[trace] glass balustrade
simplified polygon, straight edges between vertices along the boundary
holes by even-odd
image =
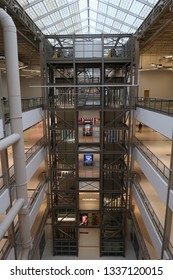
[[[136,106],[147,108],[151,110],[155,111],[169,115],[173,115],[173,99],[165,99],[153,98],[137,97],[136,100]]]

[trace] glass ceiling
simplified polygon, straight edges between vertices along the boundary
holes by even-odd
[[[56,35],[63,34],[61,35],[70,34],[98,34],[103,33],[105,34],[134,33],[144,20],[158,1],[159,0],[18,0],[18,2],[39,28],[45,35],[56,34]]]

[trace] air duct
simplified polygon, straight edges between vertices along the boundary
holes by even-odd
[[[4,44],[5,55],[6,65],[8,97],[10,114],[11,134],[16,133],[20,135],[20,138],[13,146],[14,165],[16,186],[16,199],[24,199],[24,204],[18,215],[19,219],[19,230],[22,248],[22,251],[25,252],[28,250],[28,255],[31,247],[31,243],[30,226],[28,204],[27,185],[24,148],[23,133],[22,112],[21,105],[20,82],[19,77],[18,60],[18,56],[17,35],[16,28],[12,19],[3,9],[0,9],[0,24],[3,30]],[[26,259],[26,253],[24,257]]]
[[[6,149],[11,145],[12,145],[17,142],[20,138],[20,135],[16,133],[12,134],[11,135],[6,137],[7,138],[3,138],[0,142],[0,151],[2,151]]]
[[[2,239],[9,227],[11,225],[15,218],[18,213],[22,207],[24,203],[24,200],[22,199],[18,199],[16,202],[9,211],[4,219],[0,224],[0,240]]]

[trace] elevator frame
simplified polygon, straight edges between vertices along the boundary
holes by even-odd
[[[126,235],[128,206],[128,198],[130,186],[131,158],[130,152],[132,132],[131,123],[131,117],[135,96],[134,74],[135,60],[135,45],[133,35],[126,34],[108,35],[50,35],[46,36],[51,45],[45,45],[46,53],[46,71],[48,92],[47,105],[49,149],[49,172],[51,189],[50,193],[51,201],[53,248],[53,255],[73,255],[78,256],[78,244],[81,212],[79,208],[79,198],[80,190],[79,186],[81,182],[99,182],[99,209],[97,213],[98,221],[96,225],[88,225],[88,227],[96,227],[100,229],[100,256],[125,256],[126,246]],[[79,115],[88,112],[93,113],[96,109],[99,113],[99,141],[85,142],[79,141],[80,133]],[[87,151],[96,154],[99,158],[97,170],[99,174],[95,177],[89,176],[81,176],[79,171],[81,162],[80,158]]]

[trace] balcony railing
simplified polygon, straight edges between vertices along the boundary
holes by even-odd
[[[137,148],[138,149],[145,155],[155,169],[157,170],[164,180],[168,181],[169,179],[170,173],[170,169],[157,157],[152,152],[152,151],[147,148],[140,140],[135,137],[134,139],[134,143]]]
[[[157,112],[166,114],[167,115],[173,115],[173,99],[167,99],[151,98],[137,97],[136,100],[136,106],[143,107]]]
[[[46,139],[47,138],[43,137],[37,141],[33,146],[32,145],[30,149],[27,149],[29,150],[25,153],[26,157],[26,164],[30,161],[33,156],[43,147],[46,146]]]
[[[4,260],[5,258],[5,256],[9,249],[10,251],[11,247],[8,239],[6,240],[5,241],[3,245],[0,250],[0,260]]]
[[[141,186],[137,180],[134,180],[134,185],[141,197],[147,211],[150,217],[153,222],[153,223],[157,230],[157,232],[159,235],[162,241],[163,241],[164,231],[164,229],[160,221],[151,205],[151,204],[148,199],[146,195]],[[166,249],[167,249],[168,254],[170,255],[171,259],[173,259],[173,244],[169,241]]]
[[[39,182],[39,183],[35,190],[34,191],[30,199],[29,204],[29,210],[31,211],[32,208],[34,203],[36,200],[36,199],[43,188],[47,183],[48,181],[46,177],[45,176],[41,182]],[[7,255],[8,250],[10,250],[13,248],[10,245],[9,241],[7,238],[4,242],[4,243],[0,250],[0,260],[1,260],[5,259],[6,253]],[[18,223],[17,223],[14,230],[18,236],[19,230]],[[46,213],[46,217],[47,217],[48,211],[47,207],[45,213]],[[35,239],[34,242],[35,244]],[[45,219],[44,220],[45,222]],[[42,222],[43,224],[43,221]]]
[[[25,154],[26,156],[26,164],[30,161],[35,154],[43,147],[46,146],[45,137],[43,137],[37,141]],[[13,185],[14,181],[14,165],[12,165],[8,170],[8,175],[10,179],[10,185]],[[0,181],[0,190],[4,188],[5,187],[3,183],[3,176],[5,176],[5,174],[1,176]]]
[[[43,106],[43,101],[42,97],[36,97],[38,98],[22,99],[21,100],[22,112],[38,108]],[[9,118],[9,104],[8,99],[3,99],[2,101],[1,99],[2,112],[0,112],[1,114],[0,113],[0,117],[1,119],[4,113],[5,119],[6,120],[10,119]]]
[[[39,183],[37,187],[36,186],[36,190],[35,188],[31,197],[30,196],[29,205],[29,209],[32,210],[30,209],[34,206],[33,205],[37,198],[44,186],[46,186],[46,185],[48,181],[48,179],[44,176],[46,178],[42,178],[44,179],[40,182]]]
[[[133,222],[135,230],[136,235],[142,251],[143,255],[147,261],[148,260],[151,259],[146,245],[142,234],[135,215],[132,211],[131,213]]]
[[[147,211],[151,219],[157,230],[157,232],[159,235],[161,239],[163,239],[164,229],[154,210],[152,207],[152,206],[147,197],[141,186],[137,180],[134,180],[134,185],[136,189],[140,195],[140,197],[141,197]]]

